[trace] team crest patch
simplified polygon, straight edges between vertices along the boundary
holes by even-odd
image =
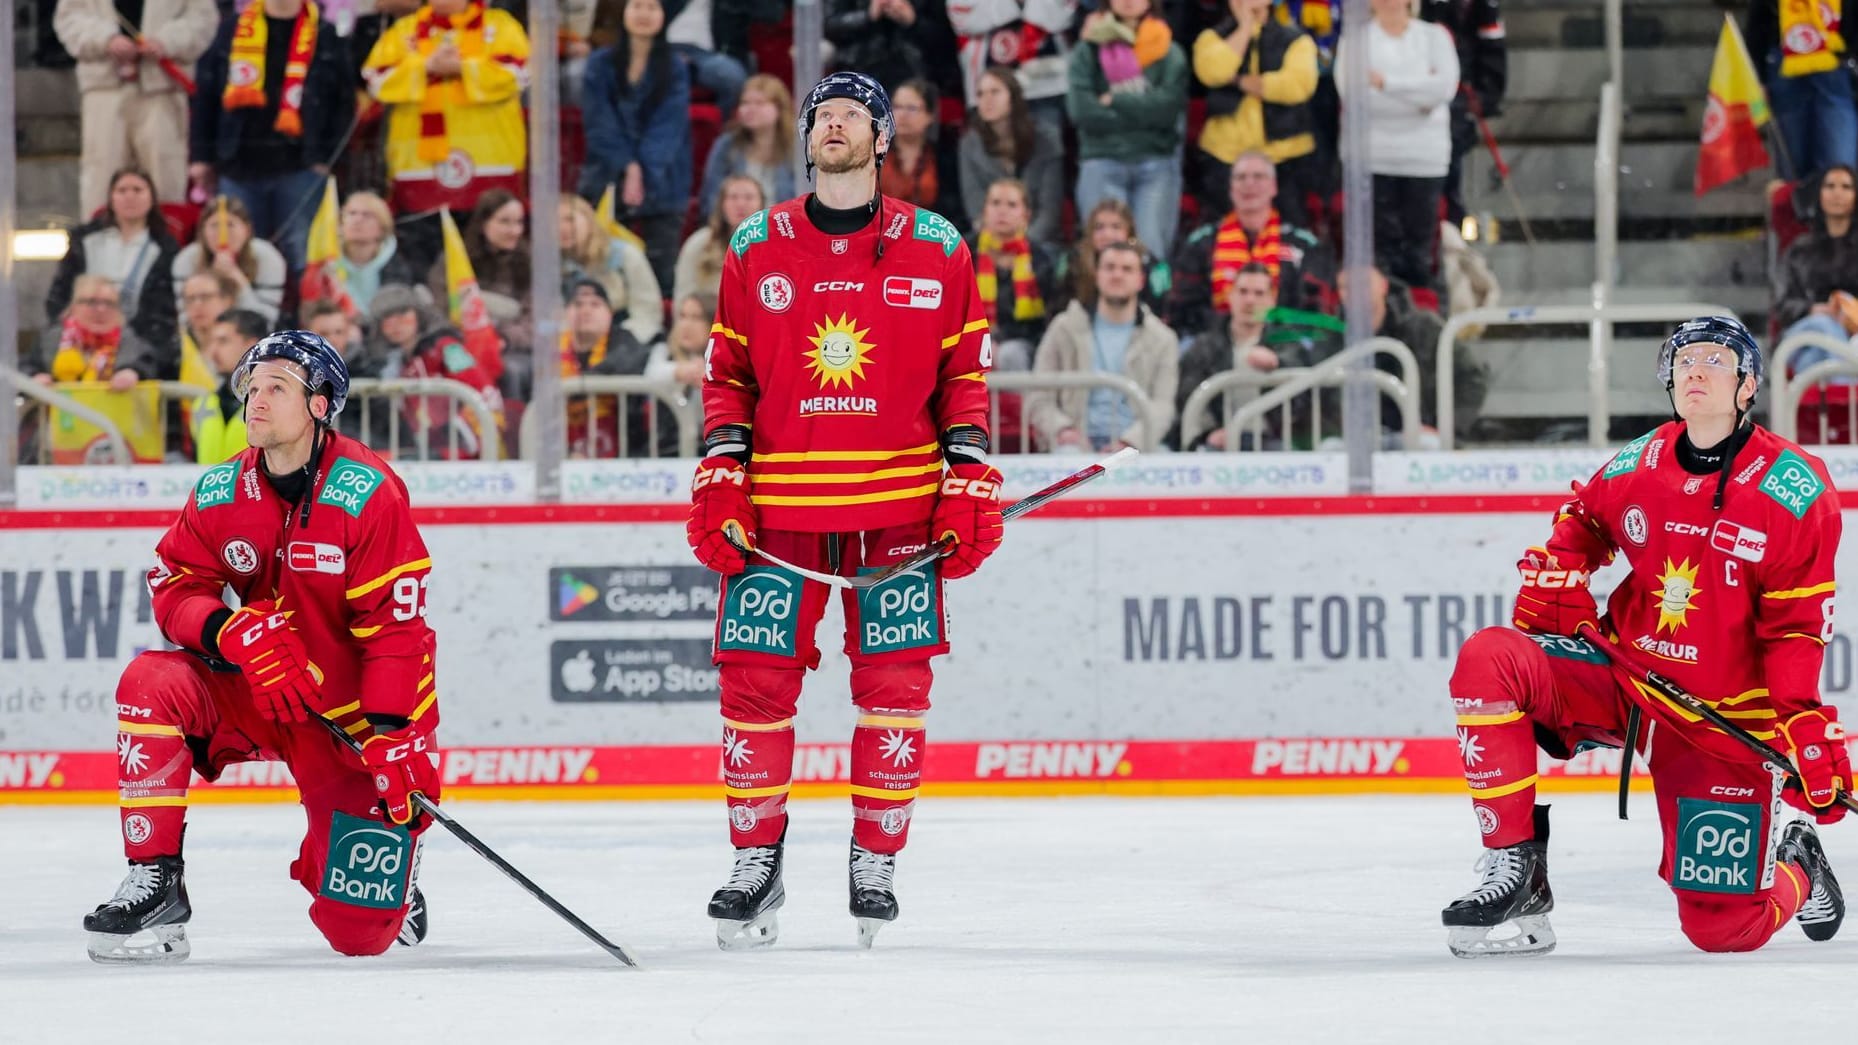
[[[241,575],[251,575],[259,568],[259,555],[253,544],[244,538],[234,538],[225,543],[222,550],[222,557],[228,566]]]
[[[241,467],[237,460],[214,466],[206,470],[197,482],[194,495],[196,508],[200,510],[232,503],[235,498],[237,482]]]
[[[383,473],[373,468],[345,457],[337,460],[324,484],[316,502],[340,508],[354,518],[358,518],[373,494],[383,482]]]
[[[730,250],[739,257],[744,255],[752,244],[765,241],[768,237],[769,227],[769,210],[763,209],[743,221],[737,228],[730,241]]]
[[[771,273],[760,280],[757,286],[757,293],[762,306],[769,311],[777,314],[787,311],[794,302],[794,286],[787,276],[779,273]]]
[[[940,244],[946,256],[951,256],[961,241],[960,235],[953,225],[940,215],[930,211],[918,210],[913,232],[914,239]]]
[[[1642,453],[1651,440],[1651,433],[1647,433],[1625,445],[1605,468],[1602,474],[1602,479],[1610,479],[1633,471],[1638,467]]]
[[[1797,519],[1801,519],[1813,503],[1824,491],[1825,485],[1806,460],[1791,450],[1782,452],[1760,482],[1758,489],[1778,503]]]
[[[1622,528],[1627,539],[1637,546],[1644,546],[1648,538],[1648,524],[1645,514],[1641,508],[1635,505],[1628,508],[1622,518]]]
[[[831,253],[835,255],[843,255],[849,250],[849,240],[842,238],[832,239],[830,246]]]

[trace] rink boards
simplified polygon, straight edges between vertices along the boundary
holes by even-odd
[[[1591,468],[1590,457],[1562,452],[1553,464],[1506,465],[1413,455],[1407,476],[1422,492],[1362,499],[1331,493],[1338,464],[1317,455],[1235,462],[1218,478],[1201,458],[1158,459],[1151,471],[1012,523],[1003,550],[978,574],[947,587],[953,655],[937,661],[925,772],[931,792],[1009,795],[1448,791],[1464,786],[1445,687],[1457,647],[1474,629],[1507,620],[1517,551],[1542,538],[1560,496],[1550,492],[1456,493],[1471,481],[1526,491]],[[433,555],[429,618],[438,634],[444,781],[453,794],[518,798],[710,797],[719,789],[716,671],[708,662],[717,585],[688,555],[682,521],[671,463],[604,472],[610,503],[482,504],[508,487],[489,466],[449,466],[458,497],[435,492],[431,471],[415,478],[417,514]],[[129,657],[160,644],[140,578],[186,481],[136,476],[148,494],[109,498],[147,506],[116,512],[42,502],[43,511],[0,513],[0,802],[113,802],[114,685]],[[798,721],[797,792],[843,793],[852,718],[837,602],[818,631],[825,662],[808,680]],[[200,798],[257,801],[291,796],[283,766],[255,764],[234,768]],[[1561,787],[1610,788],[1619,756],[1597,752],[1543,768]],[[1829,648],[1823,688],[1834,704],[1853,686],[1851,630],[1840,626]],[[1021,494],[1082,463],[1074,458],[1023,462],[1008,481]],[[1262,497],[1242,492],[1270,470],[1291,496]],[[1843,550],[1839,570],[1849,577],[1858,564]]]

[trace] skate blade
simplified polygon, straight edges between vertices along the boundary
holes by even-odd
[[[1843,913],[1836,916],[1812,921],[1799,920],[1802,930],[1809,939],[1815,942],[1825,942],[1831,940],[1838,932],[1842,924]]]
[[[1557,940],[1547,917],[1547,914],[1520,917],[1493,927],[1458,926],[1449,928],[1448,947],[1454,956],[1467,959],[1484,957],[1545,955],[1554,950]],[[1508,935],[1492,936],[1507,931]]]
[[[742,951],[762,949],[772,946],[778,939],[778,921],[775,912],[768,911],[757,917],[746,921],[716,920],[716,935],[719,948],[725,951]]]
[[[184,923],[154,927],[140,933],[125,935],[94,933],[88,934],[87,951],[93,961],[103,964],[142,965],[180,963],[190,956],[190,944],[186,936]]]
[[[876,937],[879,931],[890,923],[885,919],[862,917],[855,917],[857,932],[857,945],[859,949],[868,950],[872,948]]]

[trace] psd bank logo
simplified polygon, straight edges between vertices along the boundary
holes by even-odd
[[[722,612],[718,621],[717,650],[743,650],[795,657],[797,651],[796,636],[801,590],[798,577],[779,567],[752,566],[725,581]]]
[[[320,892],[322,896],[351,905],[381,909],[399,909],[405,901],[404,887],[412,843],[409,832],[372,819],[357,818],[338,811],[332,814],[327,864]]]
[[[1761,884],[1760,864],[1765,852],[1755,843],[1762,820],[1762,806],[1756,803],[1728,803],[1698,799],[1678,798],[1678,826],[1671,882],[1673,888],[1703,892],[1749,894],[1756,892]]]

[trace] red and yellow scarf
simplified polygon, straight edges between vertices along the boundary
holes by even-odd
[[[1212,263],[1212,301],[1217,312],[1228,312],[1227,295],[1238,273],[1246,265],[1255,262],[1263,265],[1269,270],[1274,294],[1277,288],[1282,258],[1279,216],[1274,208],[1255,240],[1250,238],[1235,213],[1229,213],[1217,230]]]
[[[437,17],[428,5],[420,9],[412,43],[418,54],[427,58],[448,40],[454,43],[463,62],[488,55],[483,5],[473,2],[462,12],[448,19]],[[422,163],[436,165],[448,160],[451,153],[446,118],[447,94],[429,89],[436,81],[428,79],[428,88],[420,103],[420,133],[417,156]]]
[[[1006,240],[998,239],[984,229],[979,236],[976,253],[976,283],[990,324],[998,321],[998,277],[993,256],[997,253],[1011,255],[1013,259],[1010,275],[1013,293],[1013,319],[1017,321],[1037,320],[1045,315],[1045,306],[1036,280],[1029,239],[1023,234]]]
[[[232,39],[227,81],[221,102],[224,109],[263,108],[267,102],[265,90],[268,23],[262,0],[254,0],[238,16]],[[293,26],[279,105],[274,127],[280,133],[294,138],[302,135],[301,109],[307,73],[314,53],[319,24],[319,9],[315,3],[306,0]]]
[[[56,382],[97,381],[107,380],[115,369],[115,361],[120,345],[121,330],[118,326],[105,331],[91,331],[79,324],[75,317],[67,317],[62,324],[59,346],[51,367],[51,375]]]
[[[1782,57],[1780,69],[1783,76],[1796,77],[1836,69],[1839,64],[1838,53],[1845,49],[1841,34],[1841,0],[1780,0],[1779,16]]]

